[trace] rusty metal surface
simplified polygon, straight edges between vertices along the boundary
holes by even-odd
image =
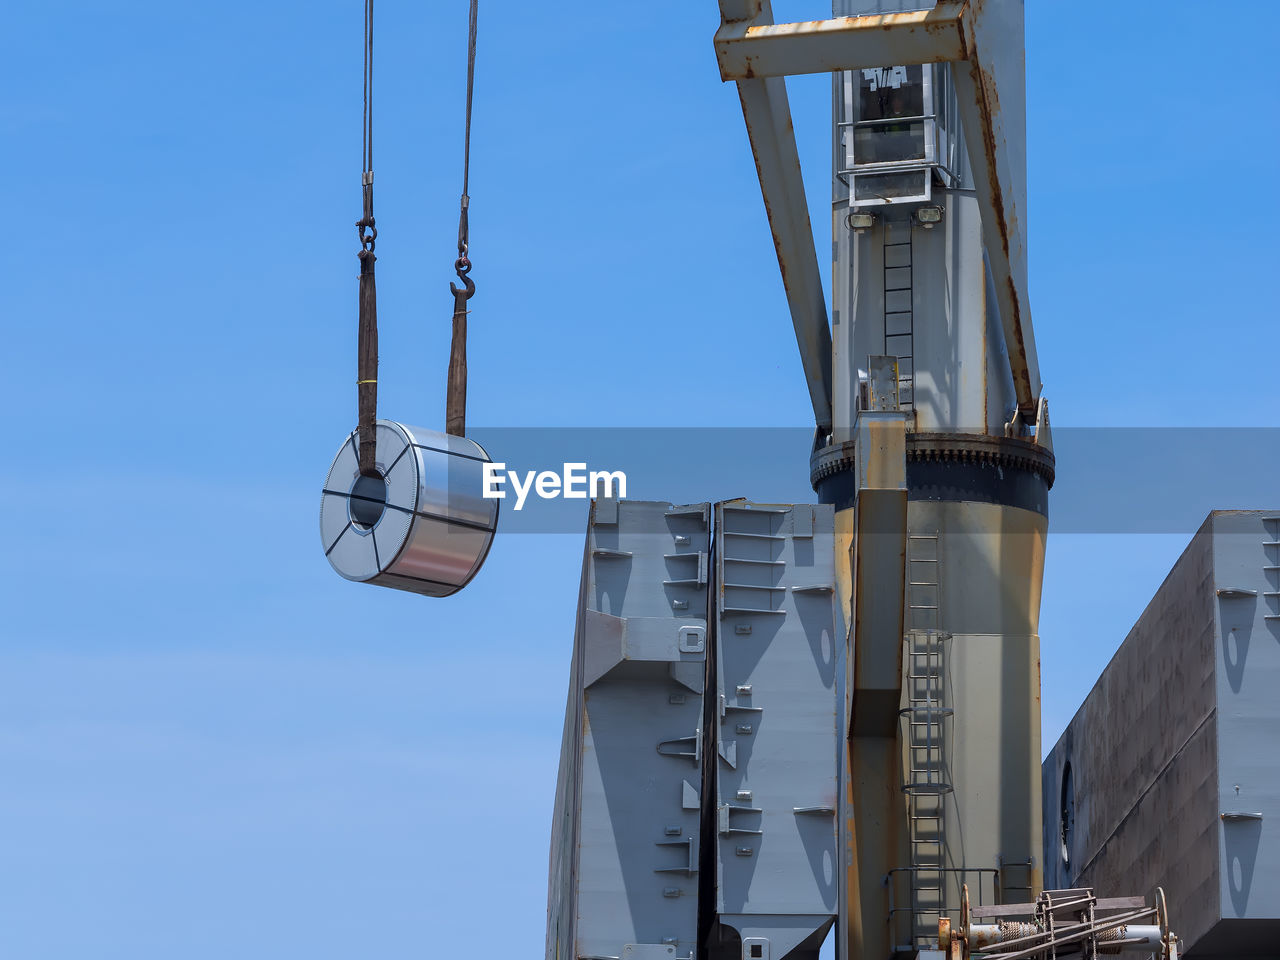
[[[782,78],[741,80],[737,85],[755,164],[817,425],[828,430],[832,422],[832,341],[823,283],[819,269],[785,84]],[[735,17],[755,16],[771,23],[773,14],[767,0],[759,4],[721,0],[721,10],[727,24]]]
[[[1021,903],[1023,904],[998,904],[976,905],[971,908],[971,915],[974,919],[1019,917],[1033,912],[1034,904]],[[1146,900],[1140,896],[1122,896],[1120,897],[1099,898],[1094,905],[1095,912],[1102,913],[1139,909],[1146,906]]]
[[[766,210],[817,426],[829,429],[832,422],[832,372],[831,335],[823,284],[818,264],[784,79],[739,81],[738,90]]]
[[[1022,0],[974,0],[969,15],[962,18],[967,64],[957,63],[952,71],[982,218],[983,236],[1020,412],[1025,422],[1034,423],[1041,384],[1028,295],[1026,245],[1025,62]]]
[[[887,956],[890,945],[883,922],[887,901],[882,879],[903,856],[905,805],[899,786],[897,716],[902,686],[902,650],[907,534],[907,498],[905,468],[906,415],[900,411],[862,412],[856,420],[852,456],[858,491],[852,514],[853,531],[849,589],[853,608],[850,642],[848,764],[842,828],[847,852],[844,899],[848,922],[842,952],[852,956]]]
[[[888,443],[888,428],[902,429],[901,414],[862,411],[853,445],[836,445],[834,459],[857,478],[858,491],[853,520],[852,608],[850,770],[846,800],[848,940],[842,953],[848,956],[886,956],[895,945],[911,943],[917,932],[909,910],[888,928],[883,921],[892,906],[913,903],[908,889],[907,814],[903,791],[906,744],[899,728],[904,676],[902,638],[904,631],[945,632],[951,648],[942,678],[947,693],[939,705],[956,717],[943,728],[948,772],[956,779],[945,806],[945,853],[935,872],[945,873],[945,908],[956,908],[964,870],[1004,863],[1000,878],[1006,895],[1031,896],[1042,886],[1037,856],[1040,837],[1039,639],[1037,635],[1046,517],[1034,511],[988,503],[908,500],[906,432]],[[958,438],[959,456],[986,456],[1005,451],[1006,441]],[[932,452],[947,452],[940,437],[926,437],[923,445]],[[1015,443],[1008,452],[1026,456],[1025,444]],[[891,875],[891,888],[875,880]]]
[[[943,754],[953,791],[947,796],[941,832],[945,847],[944,864],[952,870],[999,867],[999,900],[1032,900],[1042,885],[1041,860],[1039,619],[1047,519],[1035,511],[985,502],[912,500],[907,511],[913,548],[908,557],[929,558],[928,546],[935,544],[937,563],[909,562],[908,632],[942,631],[949,637],[942,672],[942,706],[952,712],[943,726]],[[995,894],[991,886],[980,892],[970,878],[950,874],[945,891],[945,908],[955,911],[960,901],[959,885],[967,878],[975,903],[989,903]]]
[[[953,72],[958,103],[982,217],[982,233],[1019,411],[1025,424],[1034,424],[1041,383],[1029,303],[1025,230],[1026,197],[1023,8],[1020,0],[944,1],[931,10],[776,24],[767,2],[751,17],[751,5],[723,0],[722,21],[715,44],[722,79],[738,81],[749,126],[759,128],[752,141],[786,282],[785,255],[797,242],[777,228],[788,216],[775,203],[804,206],[802,193],[788,198],[763,137],[779,134],[795,150],[784,88],[774,88],[775,103],[767,106],[766,85],[786,75],[829,72],[862,67],[950,61],[956,64]],[[800,184],[798,161],[793,175],[786,157],[787,177]]]
[[[908,460],[932,460],[943,462],[992,464],[1003,469],[1026,470],[1043,477],[1051,487],[1056,474],[1056,463],[1052,450],[1031,441],[975,434],[963,435],[929,432],[914,432],[908,436],[907,453]]]
[[[889,928],[885,921],[890,905],[885,879],[892,868],[906,858],[906,802],[900,788],[900,744],[896,738],[856,737],[848,742],[849,770],[844,826],[846,841],[845,888],[843,895],[848,916],[838,955],[854,960],[864,957],[888,957],[893,953]]]
[[[771,23],[772,18],[725,21],[715,35],[715,49],[722,79],[732,80],[830,72],[842,69],[960,60],[966,57],[961,19],[968,4],[946,0],[931,10],[902,13],[889,13],[780,24]]]
[[[906,419],[904,413],[896,412],[863,412],[857,420],[855,454],[858,491],[856,504],[853,572],[852,701],[849,736],[895,737],[897,730],[897,712],[902,686],[902,647],[907,535],[907,494],[905,464]]]

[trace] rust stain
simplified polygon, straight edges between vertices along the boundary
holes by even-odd
[[[1015,321],[1017,325],[1015,329],[1015,346],[1018,359],[1021,361],[1015,386],[1016,393],[1024,394],[1033,401],[1029,373],[1027,369],[1027,358],[1025,341],[1022,335],[1020,312],[1020,306],[1012,275],[1006,280]]]
[[[932,22],[937,22],[937,18],[932,16],[933,10],[898,13],[872,14],[859,16],[840,18],[840,22],[847,25],[850,29],[866,30],[878,27],[886,30],[895,29],[900,29],[908,25],[927,25]]]
[[[963,20],[968,10],[967,3],[946,2],[931,10],[820,19],[782,23],[746,23],[741,20],[722,20],[714,41],[723,80],[759,76],[749,62],[750,56],[737,52],[744,43],[749,50],[764,42],[774,47],[780,42],[819,38],[835,39],[878,30],[886,34],[923,35],[963,45]],[[733,64],[741,62],[741,75],[725,76],[733,73]],[[942,59],[935,54],[925,58],[930,62]]]
[[[775,217],[775,213],[765,186],[764,165],[762,159],[763,149],[766,145],[758,139],[756,132],[748,120],[747,125],[749,139],[751,143],[759,183],[772,238],[774,242],[780,272],[785,289],[789,292],[787,264],[784,255],[784,245],[781,233],[781,227]],[[784,128],[784,136],[777,140],[785,143],[788,137],[794,142],[794,126],[788,111]],[[740,100],[743,106],[744,118],[749,117],[745,95],[740,83],[739,88]],[[748,61],[748,72],[751,65]],[[809,227],[807,223],[801,226]]]
[[[1016,226],[1016,218],[1009,216],[997,172],[998,145],[996,141],[994,121],[1000,110],[998,95],[993,77],[970,58],[971,68],[979,110],[988,121],[981,128],[982,145],[988,168],[987,180],[1004,260],[1012,266],[1010,254],[1010,229]],[[1018,398],[1019,408],[1025,413],[1033,399],[1027,361],[1026,345],[1022,330],[1021,304],[1011,270],[1005,284],[1012,315],[1010,326],[1014,332],[1013,342],[1007,344],[1010,353],[1016,360],[1015,392]]]

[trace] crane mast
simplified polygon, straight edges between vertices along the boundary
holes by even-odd
[[[831,20],[775,25],[769,0],[719,0],[722,22],[714,43],[722,79],[737,85],[817,427],[808,469],[818,504],[594,502],[589,523],[552,839],[547,960],[814,960],[832,928],[840,960],[982,956],[1004,960],[1126,949],[1177,957],[1177,942],[1160,907],[1083,890],[1043,891],[1038,615],[1055,460],[1027,295],[1023,8],[1021,0],[836,0]],[[784,79],[808,72],[832,75],[832,286],[829,316]]]
[[[851,635],[846,840],[848,957],[910,955],[937,942],[939,921],[956,915],[966,885],[985,902],[1033,900],[1041,891],[1039,611],[1053,456],[1028,315],[1020,319],[1025,370],[1011,364],[986,242],[977,179],[994,175],[971,161],[960,104],[969,72],[965,62],[926,62],[849,68],[833,74],[832,328],[833,424],[814,452],[811,475],[820,500],[835,506],[839,557],[847,546],[852,558],[839,583]],[[1026,211],[1020,5],[1005,4],[1000,28],[1017,56],[1004,57],[999,75],[1002,140],[1008,184],[1010,208]],[[878,17],[899,11],[894,0],[836,0],[834,17]]]

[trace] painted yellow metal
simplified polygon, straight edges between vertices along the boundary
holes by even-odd
[[[838,512],[837,594],[850,624],[847,769],[841,825],[846,856],[842,957],[888,957],[897,946],[919,941],[922,919],[911,912],[913,871],[910,786],[913,742],[900,712],[909,707],[903,639],[919,632],[946,638],[937,705],[948,718],[939,728],[948,780],[942,809],[939,882],[945,908],[957,908],[966,879],[982,902],[1034,899],[1041,889],[1039,617],[1047,520],[1034,510],[970,501],[907,500],[901,421],[894,414],[861,413],[857,430],[859,494],[854,507]],[[935,545],[933,574],[921,576],[907,544],[919,540]],[[933,598],[925,604],[909,591],[924,580]]]
[[[906,482],[906,415],[898,412],[863,412],[856,424],[858,491],[855,506],[837,519],[852,528],[850,564],[839,569],[838,589],[851,605],[848,766],[844,827],[846,842],[846,940],[850,957],[889,956],[886,892],[881,881],[905,854],[904,803],[900,782],[897,712],[902,686],[902,648],[908,508]]]
[[[851,590],[853,611],[850,735],[854,737],[893,738],[897,730],[897,710],[902,688],[902,649],[908,516],[906,473],[906,414],[899,412],[863,412],[856,421],[858,490],[854,511],[855,532]]]
[[[983,901],[1024,902],[1033,901],[1043,887],[1041,808],[1040,664],[1038,626],[1048,520],[1039,512],[980,502],[912,501],[908,510],[911,537],[938,537],[938,628],[948,636],[941,707],[951,711],[943,731],[950,786],[942,828],[949,870],[998,866],[1000,889],[985,888]],[[955,873],[947,879],[947,903],[957,907],[965,878],[977,900],[974,878]],[[909,606],[907,631],[913,629]]]
[[[887,917],[889,913],[889,893],[884,881],[890,870],[908,856],[905,825],[906,805],[900,789],[900,745],[897,738],[860,737],[849,740],[850,774],[848,780],[849,797],[854,813],[850,819],[849,844],[850,857],[846,870],[846,897],[849,913],[843,956],[850,958],[887,958],[894,954]]]

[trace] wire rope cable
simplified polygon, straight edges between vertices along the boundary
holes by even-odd
[[[360,475],[370,477],[381,477],[376,465],[376,433],[378,366],[378,340],[375,273],[376,224],[373,209],[373,0],[365,0],[364,14],[362,186],[362,217],[356,224],[360,241],[359,260],[359,308],[357,360],[358,456]]]
[[[477,30],[478,0],[470,0],[467,66],[463,172],[457,247],[458,256],[454,264],[455,271],[463,286],[450,282],[450,289],[454,297],[451,345],[446,388],[446,433],[456,436],[465,436],[467,377],[467,338],[468,302],[475,293],[475,284],[468,275],[472,267],[469,255],[469,164]]]

